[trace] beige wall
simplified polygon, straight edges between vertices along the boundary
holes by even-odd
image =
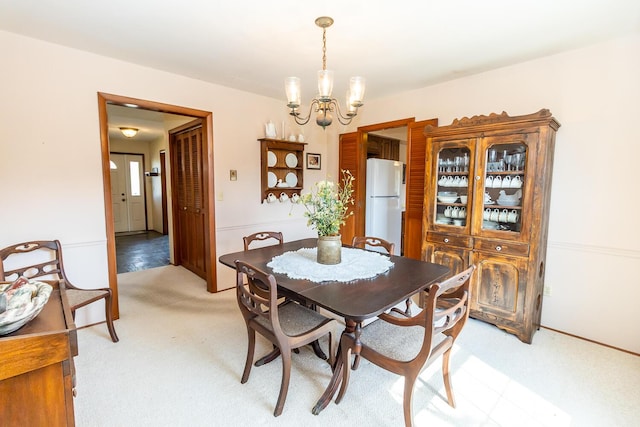
[[[97,93],[103,92],[209,111],[213,112],[214,158],[215,171],[217,254],[242,249],[242,236],[260,229],[280,229],[288,240],[314,234],[307,227],[300,209],[291,210],[290,204],[260,204],[260,166],[258,137],[264,137],[264,123],[271,119],[280,125],[284,119],[288,129],[299,129],[290,123],[283,100],[267,98],[68,48],[0,31],[0,44],[3,48],[3,65],[0,69],[1,94],[0,99],[0,195],[4,208],[0,210],[0,248],[23,240],[61,239],[71,280],[84,287],[102,287],[107,285],[106,242]],[[328,140],[334,140],[341,128],[335,127],[324,133],[316,126],[304,128],[308,151],[323,154],[323,170],[306,173],[306,183],[323,179],[333,162],[326,157]],[[104,316],[99,306],[78,313],[78,325],[102,320]],[[229,268],[218,266],[219,287],[232,287],[235,279]],[[238,171],[238,181],[229,181],[229,168]]]
[[[0,31],[3,59],[0,75],[3,89],[0,98],[0,198],[5,202],[0,213],[0,246],[32,239],[58,238],[63,242],[70,278],[82,286],[97,287],[107,285],[105,230],[97,100],[97,91],[194,108],[213,112],[217,254],[241,249],[241,236],[263,228],[283,229],[287,240],[314,235],[298,210],[282,204],[259,204],[259,159],[257,138],[264,136],[264,122],[271,120],[297,130],[289,121],[283,99],[267,98]],[[544,300],[543,325],[640,353],[640,325],[635,316],[636,303],[640,298],[640,280],[632,274],[640,263],[640,228],[634,225],[640,203],[637,194],[635,159],[640,158],[640,145],[633,124],[640,115],[640,37],[636,36],[545,58],[366,103],[358,120],[349,128],[413,116],[418,120],[438,117],[443,125],[458,117],[505,111],[512,115],[527,114],[548,107],[563,126],[558,132],[550,224],[547,281],[553,293]],[[306,172],[306,185],[337,174],[337,136],[348,128],[334,124],[324,132],[314,124],[304,127],[308,151],[322,154],[323,170]],[[78,314],[78,325],[101,319],[100,308]],[[220,265],[218,279],[221,287],[233,285],[233,273]],[[229,168],[238,170],[238,181],[229,181]]]
[[[505,112],[511,115],[529,114],[547,107],[562,125],[557,134],[548,243],[546,284],[552,288],[552,294],[544,299],[542,325],[640,353],[640,323],[637,316],[637,305],[640,298],[640,278],[637,273],[640,262],[640,228],[636,219],[640,210],[637,164],[640,159],[640,145],[636,123],[640,114],[640,35],[528,62],[367,103],[363,111],[363,122],[372,123],[413,116],[418,120],[438,117],[441,124],[450,124],[454,118]]]

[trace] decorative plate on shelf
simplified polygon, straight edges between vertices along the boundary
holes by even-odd
[[[272,172],[268,172],[268,187],[275,187],[277,183],[277,176]]]
[[[277,157],[275,153],[271,151],[268,151],[268,167],[273,167],[276,165],[277,161]]]
[[[298,183],[298,180],[296,174],[292,172],[290,172],[286,175],[285,179],[286,183],[291,187],[296,187]]]
[[[285,158],[285,162],[287,166],[291,168],[295,168],[298,164],[298,160],[297,157],[295,153],[288,153]]]

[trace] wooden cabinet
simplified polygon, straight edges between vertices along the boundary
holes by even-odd
[[[547,109],[530,115],[510,117],[505,113],[454,120],[451,125],[440,127],[427,126],[425,130],[428,149],[422,253],[423,259],[447,265],[456,273],[473,264],[477,266],[473,283],[471,302],[471,316],[491,323],[515,335],[524,342],[531,343],[534,332],[539,329],[544,281],[549,205],[555,138],[555,133],[560,126]]]
[[[295,192],[299,195],[303,188],[304,180],[304,147],[307,143],[302,143],[271,139],[259,139],[261,146],[261,198],[263,203],[271,192],[277,197],[284,192],[290,198]]]
[[[367,158],[376,158],[394,160],[398,161],[400,156],[399,151],[400,141],[396,139],[383,137],[377,135],[369,134],[367,141]]]
[[[76,330],[63,288],[59,289],[56,284],[48,302],[36,318],[18,330],[0,338],[0,415],[3,426],[71,426],[75,425],[73,398],[75,383],[75,373],[73,359],[78,353]]]

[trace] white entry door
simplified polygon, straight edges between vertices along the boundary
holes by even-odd
[[[116,232],[146,231],[146,215],[144,189],[143,156],[138,154],[119,154],[111,153],[111,186],[115,233]]]

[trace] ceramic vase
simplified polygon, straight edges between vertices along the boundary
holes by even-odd
[[[341,235],[335,235],[333,236],[319,236],[317,243],[317,262],[321,264],[330,265],[340,264],[341,260],[341,250],[342,248]]]

